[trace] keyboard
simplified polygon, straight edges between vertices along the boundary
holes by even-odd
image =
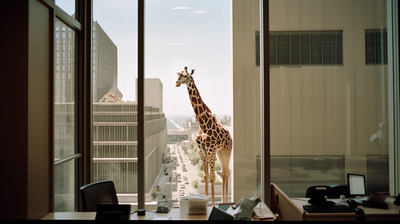
[[[349,213],[354,211],[348,206],[344,205],[333,204],[335,205],[303,205],[303,208],[306,212],[311,213]]]

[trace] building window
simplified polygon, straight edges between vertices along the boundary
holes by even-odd
[[[342,31],[320,31],[304,32],[282,31],[278,32],[272,31],[270,33],[270,66],[297,66],[320,65],[343,65],[343,56]],[[257,61],[257,65],[259,65],[259,61]],[[257,32],[256,35],[260,35]]]
[[[365,63],[368,65],[379,65],[384,64],[386,65],[388,61],[387,54],[387,30],[385,29],[381,29],[379,30],[365,30]]]

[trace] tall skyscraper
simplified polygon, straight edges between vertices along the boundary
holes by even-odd
[[[106,93],[113,92],[119,96],[119,98],[122,98],[122,94],[117,87],[118,77],[118,63],[117,48],[116,46],[97,21],[93,21],[93,48],[92,57],[93,63],[92,67],[93,73],[93,102],[98,102]]]

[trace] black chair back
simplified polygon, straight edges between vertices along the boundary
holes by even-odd
[[[83,206],[83,211],[96,211],[96,208],[98,204],[118,204],[118,201],[115,188],[113,181],[105,180],[107,181],[101,181],[88,184],[81,187],[80,190],[82,198]]]

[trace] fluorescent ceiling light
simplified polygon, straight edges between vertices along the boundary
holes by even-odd
[[[194,13],[199,14],[205,14],[208,12],[205,10],[197,10],[195,11],[194,12]]]
[[[190,9],[190,7],[184,6],[178,7],[180,6],[177,6],[172,8],[174,10],[186,10]]]

